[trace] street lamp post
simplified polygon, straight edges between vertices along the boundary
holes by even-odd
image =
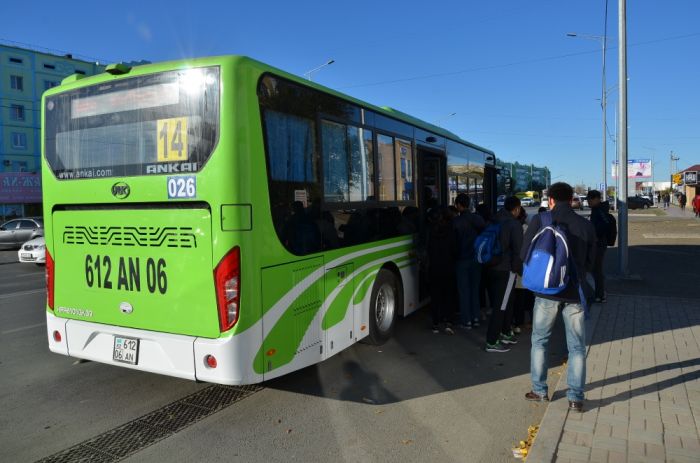
[[[602,36],[572,33],[567,33],[567,37],[582,38],[600,41],[602,48],[602,84],[601,97],[602,119],[602,140],[603,138],[602,153],[603,183],[602,181],[604,198],[608,197],[607,196],[607,124],[606,120],[607,96],[608,91],[606,85],[606,59],[607,35]]]
[[[328,61],[321,65],[308,71],[303,74],[307,79],[311,81],[312,79],[313,74],[317,72],[323,68],[332,64],[335,62],[334,59],[329,59]]]
[[[629,277],[628,262],[628,213],[627,202],[628,192],[627,169],[628,160],[627,105],[627,65],[626,24],[626,0],[618,0],[618,64],[619,74],[618,78],[619,92],[619,135],[618,139],[619,153],[619,169],[620,187],[618,220],[619,224],[618,243],[619,272],[622,277]]]
[[[435,125],[438,127],[442,127],[441,125],[442,121],[454,116],[458,113],[454,112],[453,112],[451,113],[446,115],[437,120]]]

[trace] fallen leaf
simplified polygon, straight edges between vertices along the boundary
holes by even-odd
[[[408,445],[414,442],[412,441],[414,440],[409,439],[405,439],[401,441],[404,445]]]
[[[292,431],[292,429],[287,429],[286,432],[288,434],[290,434]]]

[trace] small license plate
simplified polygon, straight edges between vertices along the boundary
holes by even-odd
[[[33,255],[30,253],[21,253],[21,257],[24,259],[33,259]]]
[[[139,339],[116,336],[114,337],[113,360],[115,361],[135,365],[138,363]]]

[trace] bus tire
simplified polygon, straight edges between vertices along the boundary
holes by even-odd
[[[372,344],[377,345],[383,344],[392,336],[397,317],[401,310],[402,298],[400,292],[400,285],[395,274],[388,269],[382,268],[378,273],[372,289],[370,304],[369,323],[369,337],[368,341]]]

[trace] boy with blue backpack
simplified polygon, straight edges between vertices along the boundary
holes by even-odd
[[[586,282],[586,272],[592,271],[595,261],[596,234],[592,223],[572,210],[573,188],[569,185],[559,181],[548,188],[550,211],[535,215],[527,230],[521,255],[524,262],[523,285],[534,292],[536,297],[533,316],[531,359],[531,372],[532,390],[525,395],[528,401],[548,401],[547,374],[548,344],[557,313],[562,312],[569,355],[568,360],[567,380],[569,388],[567,394],[570,411],[582,412],[586,371],[585,328],[585,317],[592,290]]]
[[[520,255],[523,239],[523,229],[521,224],[517,219],[522,208],[520,201],[517,197],[512,196],[505,199],[504,206],[496,215],[494,222],[485,229],[475,242],[475,248],[478,261],[486,264],[486,288],[492,308],[487,331],[485,351],[490,352],[506,352],[510,350],[508,345],[518,343],[511,329],[511,323],[513,315],[513,300],[512,296],[517,276],[522,274],[522,261]]]

